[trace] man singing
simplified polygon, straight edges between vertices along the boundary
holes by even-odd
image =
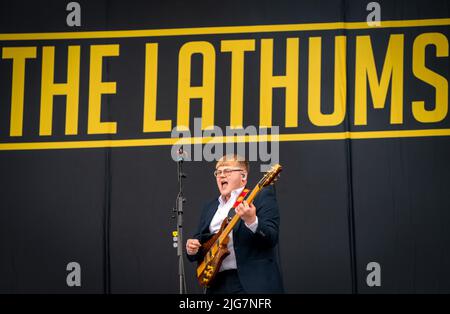
[[[218,273],[207,290],[207,294],[263,293],[283,293],[282,281],[276,254],[276,249],[278,242],[280,216],[273,186],[269,186],[263,189],[250,205],[244,200],[235,210],[241,219],[229,235],[230,239],[228,246],[230,253],[223,261]],[[207,203],[202,212],[198,229],[192,239],[188,239],[186,243],[187,256],[190,261],[197,261],[203,257],[198,253],[202,243],[206,242],[213,234],[218,232],[224,219],[228,216],[230,210],[238,197],[246,186],[249,172],[249,164],[245,159],[237,155],[224,155],[217,163],[214,173],[220,194],[218,198]]]

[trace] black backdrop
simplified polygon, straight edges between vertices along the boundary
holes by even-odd
[[[290,293],[347,293],[450,292],[450,193],[450,139],[442,137],[385,138],[344,140],[294,141],[280,142],[280,161],[285,170],[276,187],[281,211],[280,256],[286,290]],[[170,146],[108,147],[69,149],[0,150],[0,293],[178,293],[176,250],[172,246],[172,233],[176,222],[170,218],[177,192],[176,165],[170,156]],[[367,20],[366,1],[80,1],[82,10],[82,26],[74,29],[65,25],[67,1],[47,1],[31,2],[2,0],[0,6],[0,33],[27,33],[178,28],[216,26],[287,24]],[[72,140],[148,138],[147,134],[137,133],[142,124],[138,117],[143,93],[143,62],[132,62],[144,58],[143,39],[86,39],[82,44],[79,116],[79,133]],[[56,80],[65,81],[67,56],[61,48],[71,44],[80,44],[78,40],[0,41],[0,46],[38,46],[38,58],[27,66],[23,138],[9,138],[11,63],[3,59],[0,64],[0,143],[69,140],[64,134],[65,97],[54,97],[53,136],[43,139],[39,136],[40,46],[56,45]],[[120,62],[109,60],[102,80],[117,81],[117,93],[103,98],[107,105],[101,115],[104,121],[121,120],[117,135],[93,136],[86,133],[88,74],[87,44],[107,44],[121,42]],[[185,236],[193,234],[203,202],[216,196],[212,162],[185,162],[186,180]],[[179,38],[160,38],[160,80],[158,116],[172,120],[176,115],[176,66]],[[379,1],[383,20],[448,19],[450,11],[448,1]],[[410,48],[413,37],[422,32],[438,31],[448,35],[448,26],[381,31],[372,38],[375,56],[382,62],[389,34],[403,32]],[[226,75],[230,71],[218,61],[215,115],[219,125],[224,126],[228,117]],[[66,266],[71,260],[81,264],[82,287],[68,287]],[[368,287],[366,265],[374,261],[381,265],[381,287]],[[306,116],[307,80],[299,80],[299,115]],[[320,132],[359,131],[352,123],[350,103],[348,104],[349,118],[340,126],[325,128]],[[409,66],[404,92],[405,106],[417,90]],[[195,266],[186,262],[188,292],[201,292],[195,281]],[[365,130],[393,129],[382,125],[388,113],[380,113]],[[405,128],[449,128],[449,118],[425,127],[407,121]],[[440,74],[449,79],[448,56],[434,63]],[[260,89],[250,75],[259,62],[249,60],[248,87]],[[257,124],[257,116],[251,108],[245,111],[246,124]],[[194,40],[206,40],[216,43],[227,36],[197,35]],[[245,101],[257,107],[259,92],[249,92]],[[259,162],[252,162],[251,185],[257,181]],[[236,38],[264,38],[267,34],[236,34]],[[284,103],[284,94],[274,91],[274,102]],[[299,131],[313,133],[318,131],[306,123]],[[354,80],[349,76],[348,95],[354,94]],[[300,62],[300,75],[307,75],[307,62]],[[283,44],[286,34],[268,34]],[[283,110],[274,109],[274,120],[282,120]],[[283,72],[284,60],[275,63],[275,71]],[[300,54],[307,55],[307,43],[300,44]],[[323,91],[323,99],[331,101],[333,93]],[[433,88],[424,91],[427,99],[433,99]],[[411,50],[405,53],[405,64],[411,63]],[[330,33],[317,31],[312,33],[327,38]],[[323,81],[332,89],[332,75]],[[276,50],[283,56],[285,47],[280,44]],[[348,59],[354,60],[352,49],[348,48]],[[199,115],[201,111],[193,108],[190,115]],[[355,70],[349,60],[348,73]],[[193,80],[198,80],[198,72],[193,72]]]

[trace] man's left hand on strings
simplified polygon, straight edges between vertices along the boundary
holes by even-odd
[[[254,205],[252,204],[248,205],[247,201],[243,201],[237,206],[235,210],[236,212],[247,225],[250,225],[255,222],[256,218],[256,209]]]

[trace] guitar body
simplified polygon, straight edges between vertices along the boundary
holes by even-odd
[[[197,277],[201,286],[209,287],[211,281],[215,276],[219,270],[223,260],[227,257],[230,253],[227,247],[229,240],[228,235],[224,240],[220,242],[219,238],[222,234],[228,224],[229,220],[225,218],[221,226],[220,230],[215,234],[207,241],[203,243],[200,249],[204,258],[199,263],[197,271]]]

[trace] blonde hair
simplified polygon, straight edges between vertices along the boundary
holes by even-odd
[[[248,174],[250,169],[249,164],[249,162],[243,157],[239,155],[235,154],[228,154],[223,156],[217,161],[216,165],[216,169],[221,166],[226,166],[232,163],[236,163],[241,167],[242,167]]]

